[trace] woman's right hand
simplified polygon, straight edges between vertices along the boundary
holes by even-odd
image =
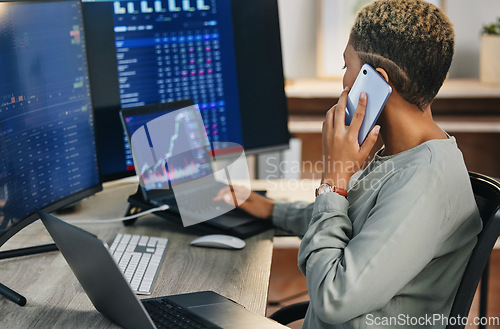
[[[257,193],[251,191],[247,188],[242,186],[232,186],[233,192],[229,186],[220,190],[218,194],[214,199],[214,201],[223,201],[230,205],[234,205],[234,198],[235,196],[239,208],[256,217],[266,219],[271,218],[274,207],[274,201]]]

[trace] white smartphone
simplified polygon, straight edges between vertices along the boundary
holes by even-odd
[[[385,80],[373,67],[368,64],[364,64],[361,69],[353,85],[348,94],[345,120],[345,124],[349,126],[356,110],[361,92],[365,92],[367,95],[367,103],[365,116],[359,131],[358,139],[359,145],[362,145],[368,134],[374,126],[392,91],[392,87]]]

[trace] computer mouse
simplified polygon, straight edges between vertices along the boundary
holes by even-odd
[[[202,236],[191,241],[190,245],[194,246],[203,247],[215,248],[228,249],[243,249],[246,245],[245,241],[239,238],[233,236],[220,234],[214,234]]]

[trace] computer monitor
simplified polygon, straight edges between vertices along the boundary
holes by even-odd
[[[88,49],[90,77],[95,116],[97,143],[101,176],[104,181],[135,174],[132,155],[119,119],[119,112],[121,108],[186,99],[192,99],[200,108],[211,142],[229,142],[241,144],[247,154],[288,147],[289,138],[287,100],[285,95],[277,0],[128,0],[124,1],[102,0],[83,0],[83,9]]]
[[[0,196],[0,246],[21,229],[38,218],[36,211],[42,208],[50,212],[75,202],[100,190],[101,186],[96,155],[91,102],[81,11],[81,3],[77,0],[35,0],[31,1],[0,1]]]

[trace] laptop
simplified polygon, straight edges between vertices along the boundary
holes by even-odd
[[[259,328],[268,329],[287,328],[272,320],[249,311],[235,302],[212,291],[206,291],[139,300],[133,292],[111,255],[106,244],[92,234],[42,211],[37,212],[43,223],[96,309],[112,321],[126,329],[163,328],[225,328],[250,329]]]
[[[166,212],[178,216],[182,214],[184,222],[188,215],[198,227],[210,232],[230,234],[245,238],[272,228],[271,221],[263,221],[227,204],[222,201],[216,204],[212,200],[216,193],[226,185],[215,180],[214,169],[212,147],[206,136],[200,113],[190,99],[121,109],[120,114],[122,124],[130,145],[134,145],[133,153],[136,172],[141,181],[137,193],[128,200],[136,206],[156,207],[166,204],[171,208]],[[192,122],[186,125],[183,121],[177,122],[179,117],[193,117]],[[176,153],[174,145],[180,145],[188,151]],[[197,169],[176,170],[176,168],[192,168],[193,159],[196,159]],[[168,135],[168,130],[172,131],[172,136]],[[165,154],[170,155],[167,162]],[[206,222],[205,218],[213,218]],[[199,138],[189,138],[196,135]]]

